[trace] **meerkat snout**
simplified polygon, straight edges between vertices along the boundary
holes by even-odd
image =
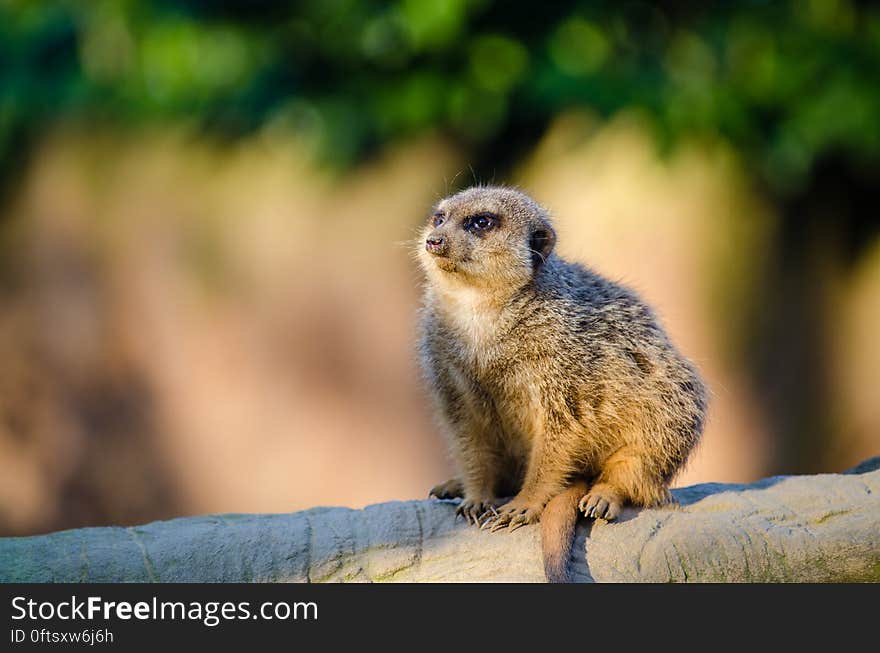
[[[430,253],[439,256],[444,256],[447,249],[446,238],[441,235],[439,236],[429,236],[426,240],[426,250]]]

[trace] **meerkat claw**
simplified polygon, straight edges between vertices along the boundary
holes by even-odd
[[[528,524],[526,517],[524,515],[520,515],[511,521],[509,527],[509,531],[512,532]]]

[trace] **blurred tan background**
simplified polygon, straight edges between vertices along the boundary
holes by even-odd
[[[682,351],[701,367],[713,394],[704,441],[677,484],[749,481],[771,474],[840,471],[880,451],[880,218],[880,8],[847,0],[765,3],[602,3],[568,0],[544,6],[488,0],[413,0],[342,2],[146,0],[40,3],[0,0],[0,535],[22,535],[89,525],[124,525],[199,513],[272,512],[418,498],[452,473],[419,379],[414,344],[421,275],[412,256],[415,236],[438,198],[473,183],[516,183],[553,211],[561,252],[635,288],[654,306]]]
[[[0,524],[5,534],[32,533],[82,525],[125,524],[198,513],[291,511],[317,505],[362,506],[372,502],[423,497],[430,486],[452,473],[418,379],[413,342],[420,276],[411,254],[415,232],[454,177],[470,175],[462,155],[436,137],[412,141],[342,178],[323,173],[301,156],[296,142],[263,133],[231,147],[210,145],[172,130],[132,136],[60,130],[40,149],[3,226],[4,262],[15,270],[0,309],[0,348],[3,364],[0,397]],[[559,251],[635,288],[654,305],[678,344],[704,371],[714,396],[704,442],[678,484],[708,481],[749,481],[767,473],[771,439],[731,337],[775,219],[750,192],[730,152],[720,145],[690,144],[662,162],[637,119],[625,116],[601,126],[580,113],[560,117],[511,179],[552,209],[560,230]],[[876,244],[850,286],[836,293],[841,321],[835,333],[835,417],[844,436],[832,445],[835,470],[856,463],[879,449],[880,408],[873,385],[880,358],[875,334],[880,312],[880,248]]]

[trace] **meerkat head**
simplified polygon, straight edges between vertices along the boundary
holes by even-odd
[[[442,200],[436,205],[423,232],[419,252],[420,262],[430,280],[442,283],[456,282],[485,287],[520,287],[529,281],[550,255],[555,244],[556,236],[547,211],[524,193],[508,187],[472,187]]]

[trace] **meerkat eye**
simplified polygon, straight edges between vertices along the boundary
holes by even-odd
[[[483,214],[479,214],[466,218],[463,224],[464,229],[470,232],[474,233],[487,231],[497,224],[497,217],[491,214],[485,213]]]
[[[432,223],[435,228],[441,226],[445,222],[446,218],[442,212],[437,212],[432,217]]]

